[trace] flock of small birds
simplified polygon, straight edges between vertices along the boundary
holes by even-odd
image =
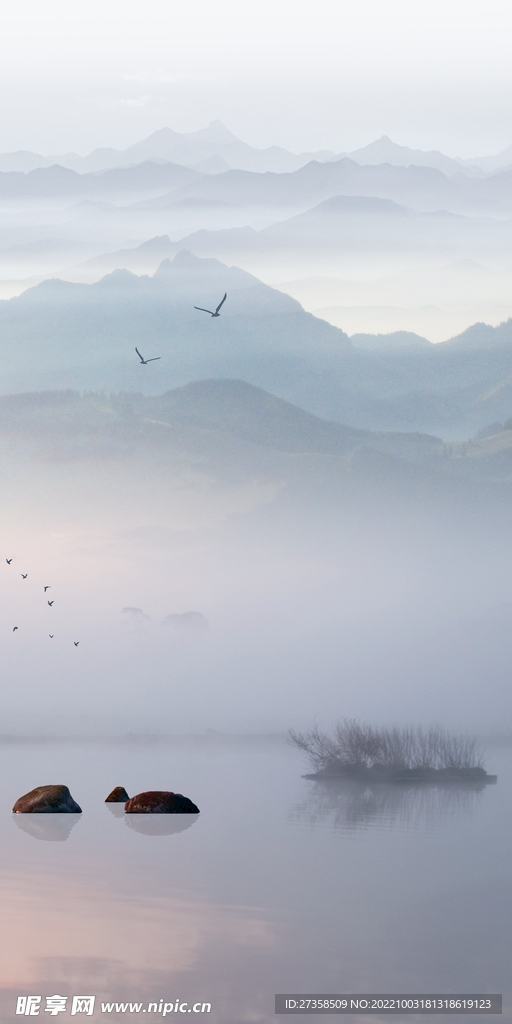
[[[214,311],[201,307],[193,307],[197,310],[207,312],[212,317],[220,317],[220,310],[227,297],[227,293],[225,293],[221,301]],[[135,351],[139,357],[140,365],[147,365],[151,362],[161,360],[160,356],[147,359],[144,358],[136,346]]]
[[[226,292],[221,301],[214,311],[201,307],[194,306],[194,309],[206,312],[212,317],[219,317],[221,308],[228,297]],[[135,349],[140,361],[140,365],[147,365],[153,361],[158,361],[161,357],[153,357],[145,359],[136,346]],[[50,608],[53,608],[54,600],[47,599],[47,603]],[[46,584],[43,589],[45,594],[52,587]],[[5,558],[7,565],[11,565],[13,558]],[[21,577],[26,580],[29,573],[20,573]],[[13,628],[13,633],[20,629],[16,624]],[[80,641],[73,641],[75,647],[78,647]],[[49,638],[53,639],[56,634],[48,634]]]
[[[52,600],[47,599],[47,604],[51,609],[54,603],[54,599]],[[44,594],[46,594],[47,590],[51,589],[51,585],[45,585],[43,588]],[[28,577],[28,573],[20,573],[22,579],[26,580]],[[10,566],[14,558],[6,558],[5,561]],[[12,630],[13,633],[19,631],[19,627],[15,625]],[[73,641],[75,647],[78,647],[80,641]],[[49,638],[53,639],[56,634],[48,634]]]

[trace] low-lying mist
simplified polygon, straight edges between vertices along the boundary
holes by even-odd
[[[0,455],[2,477],[1,626],[4,673],[2,731],[3,735],[175,734],[204,731],[273,732],[316,725],[327,728],[340,717],[360,718],[377,723],[437,722],[460,729],[507,732],[512,714],[509,674],[512,614],[509,498],[504,480],[482,482],[433,468],[403,448],[395,457],[376,452],[370,438],[327,453],[291,443],[279,440],[279,421],[274,421],[275,437],[257,442],[247,437],[247,422],[193,425],[184,415],[168,422],[131,415],[115,425],[115,401],[91,397],[80,412],[34,414],[10,427],[3,422]]]

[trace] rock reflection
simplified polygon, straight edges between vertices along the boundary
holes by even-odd
[[[125,821],[128,826],[138,832],[147,835],[156,836],[169,835],[181,832],[191,827],[199,819],[199,814],[143,814],[124,814]]]
[[[39,840],[46,841],[66,841],[75,825],[81,820],[82,815],[78,813],[28,813],[26,814],[13,814],[12,819],[17,827]]]
[[[333,827],[349,831],[371,827],[425,828],[437,826],[464,816],[470,816],[485,787],[478,784],[459,786],[369,784],[352,780],[330,780],[312,782],[312,788],[306,798],[291,811],[290,819],[307,821],[313,824],[329,820]]]
[[[125,803],[105,803],[105,806],[112,815],[117,818],[125,817]]]

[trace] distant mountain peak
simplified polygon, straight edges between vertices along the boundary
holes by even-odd
[[[218,119],[212,120],[204,131],[209,130],[213,130],[220,131],[228,136],[233,137],[233,133]]]
[[[185,267],[190,266],[196,266],[202,263],[204,261],[195,255],[188,249],[185,248],[178,251],[172,260],[168,259],[164,260],[165,264],[169,265],[172,263],[176,265]]]
[[[201,257],[196,255],[188,249],[184,248],[178,251],[173,258],[167,258],[162,261],[152,277],[158,281],[164,280],[177,271],[185,271],[185,277],[190,271],[190,279],[206,278],[216,282],[220,280],[232,289],[246,288],[255,285],[267,288],[258,278],[246,271],[236,266],[229,267],[219,260],[212,257]],[[280,294],[282,300],[289,300],[289,296],[285,296]],[[268,292],[274,292],[269,287]]]
[[[167,126],[163,126],[161,129],[157,129],[148,136],[134,144],[138,145],[151,139],[164,137],[169,136],[173,136],[177,134],[174,130]]]
[[[315,207],[303,214],[297,215],[305,217],[309,214],[324,213],[330,214],[335,213],[352,213],[391,214],[403,216],[408,216],[408,210],[403,206],[390,199],[384,199],[379,197],[359,195],[337,195],[323,201]]]
[[[123,268],[118,268],[101,278],[96,284],[100,286],[117,285],[125,285],[138,282],[139,278],[130,271]]]
[[[191,134],[195,139],[204,143],[208,143],[217,145],[228,144],[235,142],[240,145],[240,141],[219,119],[211,121],[207,127]]]
[[[449,175],[458,174],[461,170],[461,164],[437,150],[426,151],[401,145],[395,142],[388,135],[382,135],[380,138],[365,146],[349,153],[349,158],[362,164],[376,165],[382,163],[388,163],[398,166],[423,166],[435,168]]]
[[[237,138],[219,119],[211,121],[207,127],[192,132],[180,133],[166,126],[156,130],[152,133],[129,148],[130,150],[142,147],[154,141],[163,142],[182,139],[187,140],[194,140],[206,143],[215,144],[232,143],[233,141],[240,142]]]
[[[130,146],[124,151],[116,151],[121,154],[122,152],[129,153],[136,152],[149,146],[154,143],[164,144],[173,142],[180,139],[180,135],[172,129],[164,125],[161,129],[157,129],[148,136],[143,139],[138,141]]]

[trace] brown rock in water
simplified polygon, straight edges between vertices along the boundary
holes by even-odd
[[[82,813],[80,806],[74,801],[67,786],[61,785],[39,786],[18,799],[12,809],[14,813]]]
[[[189,799],[179,794],[166,791],[149,791],[137,795],[130,799],[125,806],[125,813],[181,814],[184,813],[194,814],[199,813],[198,807]]]
[[[125,802],[130,799],[124,787],[118,786],[113,789],[104,802],[116,803]]]

